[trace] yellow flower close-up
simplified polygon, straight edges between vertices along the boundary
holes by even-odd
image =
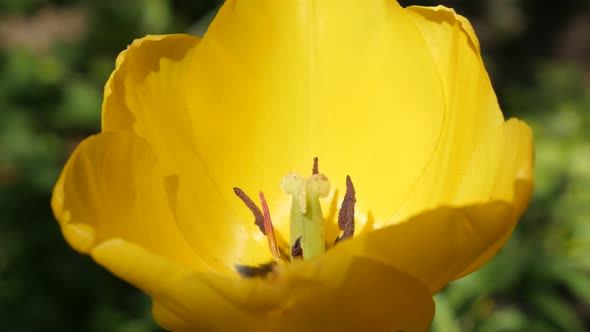
[[[480,268],[503,248],[531,198],[533,187],[533,143],[530,128],[518,119],[504,119],[481,57],[478,39],[468,20],[445,7],[401,7],[395,0],[226,0],[202,39],[183,34],[148,36],[134,41],[119,57],[104,90],[101,132],[84,140],[68,160],[53,191],[52,207],[67,242],[77,251],[91,256],[98,264],[152,296],[154,317],[162,327],[174,331],[427,331],[435,314],[433,296],[449,283]]]

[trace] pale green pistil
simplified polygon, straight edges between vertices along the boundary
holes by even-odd
[[[330,189],[330,183],[327,177],[322,174],[314,174],[306,178],[296,173],[290,173],[283,177],[281,184],[282,190],[288,194],[292,195],[292,201],[290,219],[290,244],[293,248],[299,238],[304,259],[309,259],[322,254],[326,251],[325,232],[323,217],[319,199],[328,196]]]

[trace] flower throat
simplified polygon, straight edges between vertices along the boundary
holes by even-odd
[[[338,214],[338,225],[341,233],[333,243],[326,243],[324,221],[320,203],[320,199],[328,196],[330,189],[330,182],[326,175],[319,173],[318,158],[316,157],[313,164],[312,175],[305,178],[296,173],[290,173],[284,176],[281,182],[281,189],[292,197],[290,216],[290,237],[289,244],[274,230],[267,202],[262,191],[258,193],[262,210],[254,202],[245,192],[238,188],[234,188],[234,192],[252,213],[254,217],[254,222],[267,239],[270,251],[275,261],[257,266],[236,265],[236,270],[245,277],[263,276],[270,272],[276,264],[281,261],[287,262],[296,259],[311,259],[324,253],[326,249],[342,240],[352,237],[355,229],[354,218],[355,205],[356,201],[354,187],[350,176],[346,176],[346,190],[343,201]]]

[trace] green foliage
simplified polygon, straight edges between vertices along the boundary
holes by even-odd
[[[51,213],[49,205],[51,189],[67,157],[81,139],[99,130],[102,88],[114,66],[115,56],[134,39],[149,33],[162,33],[187,30],[194,20],[217,4],[213,1],[196,1],[189,3],[175,3],[165,0],[121,1],[60,1],[38,0],[18,1],[0,0],[0,22],[13,22],[15,30],[24,28],[13,19],[27,20],[29,26],[38,26],[39,39],[32,43],[21,41],[11,44],[4,40],[0,44],[0,330],[13,332],[44,331],[108,331],[121,332],[160,331],[151,316],[150,298],[107,273],[87,257],[74,252],[65,242]],[[66,29],[79,29],[78,34],[57,33],[44,35],[45,24],[72,24]],[[83,25],[79,26],[75,18],[66,15],[79,15]]]
[[[82,138],[99,130],[102,88],[113,68],[116,55],[134,39],[150,33],[189,32],[202,35],[218,7],[219,0],[144,0],[138,1],[103,0],[0,0],[0,25],[12,22],[11,34],[24,27],[13,19],[23,20],[37,29],[14,42],[2,37],[0,43],[0,330],[13,332],[44,331],[108,331],[123,332],[160,331],[151,318],[149,298],[115,278],[92,262],[90,258],[75,253],[63,240],[49,207],[50,191],[68,155]],[[452,284],[436,296],[437,310],[432,332],[479,331],[584,331],[590,329],[590,205],[590,120],[589,63],[559,55],[577,46],[562,44],[562,33],[569,32],[576,17],[588,15],[590,4],[583,0],[554,2],[516,0],[478,1],[399,1],[405,4],[426,4],[445,3],[470,17],[480,35],[485,58],[505,114],[522,118],[534,129],[536,149],[536,187],[533,201],[511,240],[498,256],[482,269]],[[47,33],[47,22],[67,27],[64,31]]]

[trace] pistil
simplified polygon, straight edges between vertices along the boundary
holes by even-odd
[[[300,175],[295,173],[289,173],[283,179],[281,183],[281,187],[285,193],[292,195],[292,201],[290,217],[290,240],[292,251],[300,252],[299,247],[304,258],[309,259],[315,257],[324,253],[326,249],[325,242],[325,229],[321,207],[319,199],[325,197],[329,194],[330,186],[330,182],[326,176],[317,172],[317,160],[314,164],[313,174],[310,177],[304,178]]]

